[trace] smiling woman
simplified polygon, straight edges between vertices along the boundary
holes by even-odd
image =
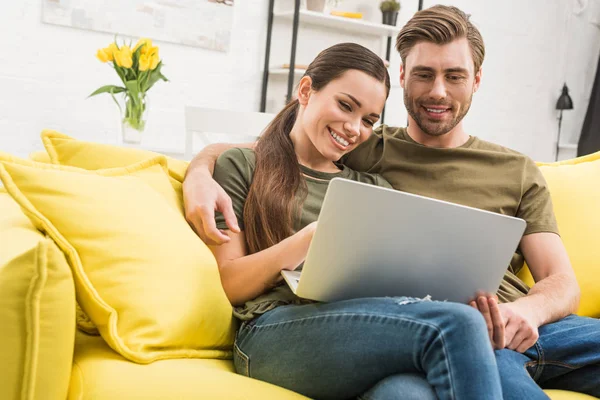
[[[356,44],[347,43],[333,46],[323,51],[308,67],[298,86],[297,97],[282,110],[262,135],[255,148],[256,168],[244,207],[244,223],[247,227],[246,238],[251,254],[265,249],[278,243],[294,232],[293,217],[303,206],[295,203],[298,195],[301,199],[307,195],[307,187],[300,170],[300,166],[326,173],[343,173],[343,167],[336,164],[337,160],[368,138],[383,109],[390,87],[389,76],[381,59],[369,50]],[[264,208],[270,211],[267,219],[264,214]]]

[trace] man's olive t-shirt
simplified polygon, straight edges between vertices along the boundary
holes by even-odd
[[[213,177],[223,188],[231,198],[233,207],[240,229],[244,231],[243,212],[245,203],[255,170],[255,154],[253,150],[244,148],[233,148],[223,153],[216,162]],[[307,192],[302,207],[300,217],[294,220],[293,232],[296,232],[318,219],[324,197],[330,181],[335,177],[339,177],[379,186],[391,188],[391,185],[379,176],[371,173],[353,171],[348,167],[339,164],[341,171],[337,173],[327,173],[313,170],[300,165],[301,172],[306,182]],[[299,298],[289,289],[288,285],[283,282],[278,286],[241,306],[234,308],[234,315],[241,320],[250,320],[280,305],[293,304],[303,304],[308,301]],[[219,229],[228,229],[222,214],[216,213],[216,224]],[[301,270],[300,266],[297,270]]]
[[[419,144],[408,135],[405,128],[397,128],[381,125],[367,141],[342,159],[345,165],[356,170],[380,174],[398,190],[456,203],[524,219],[527,225],[524,235],[540,232],[558,232],[547,184],[540,171],[531,159],[517,152],[472,136],[465,144],[457,148],[432,148]],[[529,289],[516,275],[523,266],[524,260],[521,251],[517,249],[498,292],[499,299],[503,302],[513,301],[527,293]]]

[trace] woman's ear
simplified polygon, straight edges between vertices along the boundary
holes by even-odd
[[[303,105],[307,105],[309,99],[312,92],[312,80],[309,76],[305,76],[301,78],[301,79],[298,85],[298,90],[297,95],[299,104]]]

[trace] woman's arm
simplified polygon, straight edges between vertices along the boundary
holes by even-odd
[[[315,221],[301,230],[277,244],[269,248],[247,256],[244,232],[237,233],[226,231],[230,238],[228,242],[219,246],[209,246],[218,263],[223,287],[228,298],[232,305],[237,306],[257,297],[273,287],[281,280],[280,270],[294,270],[304,261],[316,227]]]

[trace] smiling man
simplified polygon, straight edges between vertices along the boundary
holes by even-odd
[[[527,222],[527,228],[497,294],[498,301],[493,297],[476,299],[471,305],[481,312],[487,323],[490,340],[495,349],[504,397],[508,399],[547,399],[541,388],[560,388],[579,391],[600,397],[600,321],[571,315],[576,311],[579,299],[579,288],[558,231],[546,182],[533,161],[520,153],[480,139],[465,132],[462,122],[481,83],[485,50],[482,36],[465,13],[455,7],[435,6],[415,14],[398,35],[396,47],[401,56],[400,83],[404,91],[404,102],[409,114],[407,128],[394,128],[383,125],[363,144],[342,159],[351,169],[381,174],[396,189],[521,218]],[[230,145],[214,145],[206,148],[192,163],[184,184],[187,220],[208,244],[222,243],[230,239],[215,227],[214,210],[222,211],[231,230],[236,231],[236,222],[228,197],[210,178],[215,158]],[[530,289],[516,276],[526,260],[536,283]]]

